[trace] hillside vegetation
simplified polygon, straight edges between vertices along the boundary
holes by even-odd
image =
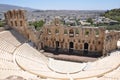
[[[103,15],[104,16],[111,19],[115,20],[120,22],[120,8],[118,9],[113,9],[105,12]]]
[[[101,15],[107,18],[109,18],[113,20],[115,20],[119,22],[118,24],[110,25],[109,24],[104,26],[106,26],[106,29],[111,30],[120,30],[120,8],[118,9],[114,9],[107,11],[103,14]]]

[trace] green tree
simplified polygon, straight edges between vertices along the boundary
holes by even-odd
[[[92,24],[93,24],[93,22],[92,18],[88,18],[87,21],[88,22]]]
[[[0,21],[0,27],[3,27],[3,23],[4,22]]]
[[[33,27],[34,25],[35,29],[39,29],[43,26],[45,22],[42,20],[38,21],[33,22]]]

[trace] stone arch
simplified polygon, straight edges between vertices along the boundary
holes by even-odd
[[[17,23],[16,19],[15,22],[15,26],[18,26]]]
[[[48,27],[47,32],[49,34],[51,34],[51,31]]]
[[[59,32],[59,30],[57,29],[55,29],[55,33],[58,34]]]
[[[99,30],[97,28],[95,31],[95,36],[98,37],[99,35]]]
[[[68,33],[67,29],[64,29],[64,34],[68,34]]]
[[[9,11],[9,15],[11,19],[13,16],[12,11]]]
[[[43,42],[41,42],[41,49],[45,48],[44,47]]]
[[[69,36],[72,37],[74,36],[74,31],[75,30],[71,29],[69,31]]]
[[[69,34],[74,34],[74,30],[72,29],[70,29],[69,32]]]
[[[84,43],[84,50],[88,50],[89,46],[89,44],[88,43]]]
[[[84,55],[88,54],[89,43],[88,45],[88,43],[84,43]]]
[[[59,41],[56,41],[55,44],[56,44],[56,48],[55,51],[58,52],[59,50]],[[57,54],[57,53],[56,52],[56,54]]]
[[[10,22],[11,26],[13,26],[13,21]]]
[[[73,42],[69,42],[69,53],[72,53],[73,52],[74,44]]]
[[[75,34],[79,34],[79,29],[77,27],[75,30]]]
[[[23,26],[23,21],[20,21],[20,26]]]
[[[89,30],[85,30],[85,36],[87,36],[91,33],[90,32]]]
[[[23,14],[21,10],[19,10],[19,14],[20,16],[18,17],[23,18]]]
[[[56,41],[56,48],[59,48],[59,41]]]
[[[16,11],[14,9],[13,12],[14,18],[16,18]]]
[[[73,42],[69,42],[69,47],[70,49],[74,48],[74,43]]]

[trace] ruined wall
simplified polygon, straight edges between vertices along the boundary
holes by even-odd
[[[93,27],[70,27],[59,25],[55,26],[57,25],[47,25],[49,26],[45,26],[43,30],[43,34],[42,35],[44,36],[40,37],[44,40],[41,41],[42,48],[44,47],[48,47],[50,50],[50,48],[54,50],[58,48],[59,48],[59,51],[69,52],[71,49],[71,53],[73,49],[73,53],[78,53],[76,54],[84,55],[84,53],[81,53],[86,50],[87,51],[90,53],[90,52],[92,53],[88,55],[102,55],[103,47],[104,38],[105,33],[105,29],[101,28]]]
[[[46,25],[40,30],[42,31],[36,31],[33,27],[29,27],[27,23],[26,15],[26,11],[24,10],[12,10],[5,13],[5,18],[7,23],[11,28],[15,29],[22,34],[29,40],[35,43],[35,44],[40,51],[40,49],[44,49],[44,50],[58,53],[75,54],[81,55],[94,56],[98,56],[105,55],[109,52],[116,49],[117,47],[117,42],[120,38],[120,32],[112,31],[106,33],[104,28],[99,27],[70,27],[61,25],[59,20],[57,19],[55,19],[51,25]]]
[[[104,41],[103,54],[104,55],[108,55],[105,53],[109,53],[108,54],[112,51],[117,49],[117,42],[120,38],[120,31],[116,31],[112,30],[108,32],[107,30]]]
[[[23,36],[27,36],[27,34],[26,30],[27,24],[25,16],[25,11],[23,10],[12,10],[5,13],[5,15],[6,21],[7,23],[10,27],[15,29],[21,33],[25,35]]]
[[[7,11],[5,14],[5,17],[6,21],[9,26],[10,27],[16,30],[20,33],[24,35],[24,37],[25,37],[29,40],[30,40],[36,44],[37,46],[38,42],[38,37],[36,36],[38,32],[36,32],[31,26],[30,28],[27,22],[26,15],[26,11],[24,10],[9,10],[11,11]]]

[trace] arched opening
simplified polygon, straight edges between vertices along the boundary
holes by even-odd
[[[13,12],[14,18],[16,18],[16,13],[14,9]]]
[[[71,48],[75,47],[73,46],[73,42],[70,42],[69,44],[69,48],[73,49]]]
[[[88,50],[89,44],[88,43],[84,43],[84,54],[88,54]]]
[[[84,43],[84,50],[88,50],[88,45],[89,47],[88,43]]]
[[[11,26],[13,26],[13,21],[11,21]]]
[[[14,17],[13,16],[11,10],[9,13],[10,18]]]
[[[74,37],[74,30],[72,29],[69,30],[69,35],[70,37]]]
[[[75,34],[79,34],[79,30],[77,28],[75,31]]]
[[[59,41],[56,41],[56,50],[54,51],[58,52],[59,48]]]
[[[20,22],[20,26],[23,26],[23,22],[21,20]]]
[[[56,41],[56,48],[59,48],[59,41]]]
[[[74,44],[75,43],[71,42],[69,44],[69,53],[73,52]]]
[[[45,48],[43,47],[43,43],[41,43],[41,49]]]
[[[20,17],[19,15],[19,18],[22,18],[22,14],[23,14],[21,10],[19,12]]]
[[[64,32],[64,34],[68,34],[67,29],[65,29]]]
[[[15,21],[15,26],[17,26],[17,21]]]

